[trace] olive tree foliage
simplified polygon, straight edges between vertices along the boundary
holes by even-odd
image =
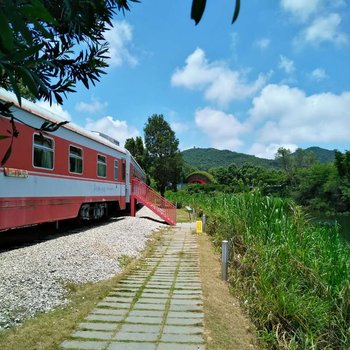
[[[149,155],[149,172],[155,181],[157,189],[163,196],[167,186],[175,190],[180,177],[182,166],[182,157],[178,148],[179,142],[175,135],[175,133],[162,115],[155,114],[149,117],[144,129],[145,146]]]

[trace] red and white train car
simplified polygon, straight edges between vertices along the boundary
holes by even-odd
[[[103,135],[87,131],[71,123],[62,126],[53,133],[47,133],[42,135],[30,126],[38,128],[46,121],[58,123],[64,121],[61,117],[28,101],[23,99],[20,107],[14,95],[0,88],[0,101],[15,103],[11,109],[15,117],[23,122],[16,122],[16,127],[19,133],[19,137],[13,141],[11,156],[0,170],[0,230],[47,222],[52,222],[71,218],[92,219],[100,218],[109,214],[115,214],[119,210],[125,209],[130,202],[132,176],[136,176],[144,182],[147,176],[127,150],[119,147],[114,140]],[[6,118],[0,116],[0,135],[8,135],[7,130],[12,130],[10,121]],[[2,159],[12,140],[8,138],[0,140],[0,159]]]

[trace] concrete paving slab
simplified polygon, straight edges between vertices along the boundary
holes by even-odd
[[[127,303],[118,303],[114,302],[102,301],[97,304],[98,307],[105,307],[119,309],[129,309],[130,305]]]
[[[202,312],[179,312],[169,311],[168,316],[168,317],[175,318],[194,318],[203,319],[204,317],[204,313]]]
[[[119,322],[123,320],[123,316],[104,315],[103,315],[91,314],[84,319],[91,321],[95,321],[112,322]]]
[[[168,342],[187,343],[204,343],[204,339],[199,335],[192,335],[180,334],[182,335],[176,334],[163,334],[161,338],[161,341],[164,342]]]
[[[160,285],[154,284],[147,284],[147,288],[149,289],[158,290],[170,290],[170,289],[172,286],[173,285],[167,286]]]
[[[146,292],[144,291],[141,295],[142,298],[152,298],[167,299],[169,295],[169,291],[166,290],[165,289],[163,293],[160,293],[156,291],[153,289],[154,292]]]
[[[171,301],[171,305],[202,305],[202,301],[199,299],[172,299]]]
[[[124,303],[130,303],[134,300],[133,299],[132,297],[119,297],[109,296],[104,299],[105,302],[109,302]]]
[[[103,340],[107,340],[112,339],[113,333],[114,332],[103,331],[83,330],[79,330],[72,334],[74,335],[71,336],[78,338],[94,339]]]
[[[203,324],[203,320],[198,318],[170,318],[168,317],[166,321],[166,325],[197,325],[195,326],[201,325]]]
[[[172,304],[170,307],[170,311],[201,311],[202,309],[202,307],[201,306],[193,305],[182,305]]]
[[[132,309],[134,310],[130,311],[129,316],[147,317],[162,317],[164,313],[164,311],[145,310],[136,310]]]
[[[115,309],[101,308],[97,308],[91,311],[92,314],[108,315],[123,316],[127,313],[127,310],[121,309]]]
[[[189,299],[194,300],[198,300],[202,302],[202,295],[200,294],[173,294],[172,297],[173,300],[178,300],[182,299],[189,300]]]
[[[203,334],[204,329],[200,326],[187,326],[167,325],[169,326],[165,326],[163,330],[163,334]]]
[[[70,349],[89,350],[100,350],[104,349],[107,345],[109,343],[105,342],[93,341],[77,341],[73,340],[71,341],[64,341],[60,346],[64,349]]]
[[[93,322],[84,322],[79,324],[79,328],[85,330],[83,329],[93,330],[112,331],[116,330],[118,325],[118,323],[111,323]]]
[[[134,306],[134,309],[137,310],[165,310],[165,304],[161,305],[157,304],[145,304],[137,302]]]
[[[130,316],[126,318],[124,322],[126,323],[145,324],[154,324],[158,325],[162,324],[163,318],[161,317],[155,317],[137,316]]]
[[[159,333],[161,328],[161,326],[159,325],[147,325],[139,324],[141,325],[129,324],[123,324],[121,330],[119,331],[123,332],[127,332],[146,333]]]
[[[158,350],[205,350],[205,349],[204,345],[198,344],[188,344],[170,343],[160,343],[157,349]]]
[[[138,301],[138,303],[144,304],[142,303],[151,304],[159,304],[163,305],[166,304],[167,300],[167,298],[165,297],[162,297],[158,298],[140,298]]]
[[[129,342],[112,342],[107,349],[108,350],[156,350],[156,344],[149,343]]]
[[[122,332],[118,332],[114,338],[115,340],[126,341],[138,341],[143,342],[139,344],[141,345],[140,350],[144,348],[142,346],[144,342],[155,342],[158,338],[158,333],[134,333]]]
[[[156,254],[146,260],[147,267],[138,271],[119,283],[104,300],[100,302],[87,318],[71,336],[85,338],[84,347],[92,339],[96,340],[91,346],[98,344],[97,340],[107,339],[102,350],[198,350],[199,345],[202,350],[203,340],[203,323],[202,296],[199,272],[197,248],[195,238],[184,232],[174,231],[164,236],[166,241],[163,246],[159,247]],[[133,302],[140,291],[142,295],[134,305]],[[170,310],[165,309],[168,303],[171,296]],[[161,343],[157,344],[160,336]]]
[[[200,290],[179,290],[181,289],[177,290],[176,289],[172,292],[176,295],[202,295],[202,291]]]

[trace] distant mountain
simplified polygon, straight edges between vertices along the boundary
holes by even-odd
[[[279,168],[279,164],[274,160],[261,158],[241,153],[225,150],[220,150],[212,148],[193,148],[181,152],[184,160],[189,166],[202,170],[206,170],[217,167],[227,167],[234,162],[239,167],[245,163],[272,168]],[[321,163],[325,163],[334,161],[334,151],[332,151],[318,147],[311,147],[306,149],[315,153],[316,157]]]
[[[315,153],[316,157],[321,163],[325,163],[332,162],[335,160],[335,150],[329,150],[313,146],[315,147],[310,147],[304,150],[309,151],[311,151]]]

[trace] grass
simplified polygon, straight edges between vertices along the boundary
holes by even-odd
[[[129,261],[122,272],[111,279],[97,283],[79,284],[68,284],[67,287],[69,291],[68,297],[71,301],[69,305],[61,307],[47,313],[38,314],[35,318],[29,319],[21,325],[4,331],[0,332],[0,350],[53,350],[58,349],[60,343],[65,339],[69,338],[76,325],[84,319],[100,300],[106,297],[112,288],[122,279],[129,274],[142,266],[144,258],[151,255],[152,252],[161,239],[162,232],[158,231],[149,241],[141,258]],[[126,262],[127,258],[122,260]]]
[[[256,192],[239,195],[230,195],[220,194],[215,196],[195,195],[189,196],[182,192],[173,196],[179,196],[176,201],[192,205],[199,211],[205,211],[207,218],[207,230],[212,236],[213,241],[218,247],[223,239],[231,240],[231,266],[230,283],[233,290],[248,311],[257,328],[262,346],[271,349],[350,349],[350,284],[349,280],[350,270],[349,246],[341,240],[336,227],[315,226],[310,224],[300,207],[296,206],[291,202],[275,198],[265,197]]]
[[[183,223],[191,221],[191,218],[188,212],[183,208],[176,210],[176,215],[177,223]]]

